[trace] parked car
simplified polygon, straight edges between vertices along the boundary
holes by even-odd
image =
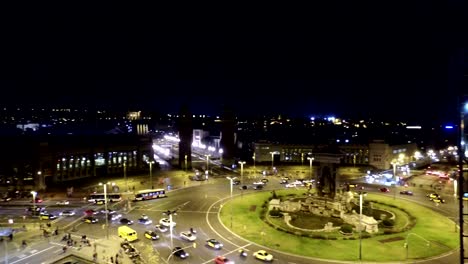
[[[56,205],[68,205],[69,203],[69,201],[67,200],[64,200],[56,202]]]
[[[383,187],[379,189],[381,193],[382,192],[390,192],[390,189],[385,187]]]
[[[138,223],[146,225],[151,224],[152,224],[152,220],[147,218],[139,218],[138,221]]]

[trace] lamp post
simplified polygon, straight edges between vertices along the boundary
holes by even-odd
[[[206,158],[206,174],[208,180],[209,170],[209,157],[212,155],[208,154],[205,154]]]
[[[394,160],[390,163],[393,165],[393,177],[395,182],[394,187],[394,199],[396,199],[397,186],[396,181],[397,183],[396,174],[396,166],[398,163],[398,162]]]
[[[126,170],[126,161],[124,161],[123,166],[124,178],[125,180],[126,190],[127,194],[129,192],[128,185]]]
[[[243,161],[241,161],[237,162],[241,165],[241,183],[244,184],[243,179],[243,165],[247,162]]]
[[[109,239],[109,235],[108,214],[108,207],[107,190],[107,184],[110,184],[108,183],[99,183],[100,187],[102,184],[104,191],[104,196],[105,212],[106,212],[105,215],[106,234],[106,238]]]
[[[359,205],[360,209],[359,218],[359,261],[362,261],[362,228],[363,230],[362,221],[362,216],[363,200],[363,196],[364,196],[368,193],[366,192],[359,191]]]
[[[311,181],[313,179],[313,175],[312,171],[313,167],[312,165],[313,163],[314,157],[309,157],[307,158],[310,162],[310,177]]]
[[[229,180],[230,180],[230,199],[232,203],[233,191],[233,178],[229,177],[225,177]],[[232,230],[232,205],[231,203],[230,214],[230,224]]]
[[[38,192],[34,191],[29,192],[32,194],[33,198],[33,212],[32,210],[33,216],[36,216],[36,197],[37,193]]]
[[[406,249],[406,253],[405,262],[409,261],[408,260],[409,250],[409,240],[410,235],[413,235],[425,241],[426,242],[428,247],[430,247],[430,241],[419,235],[415,233],[408,233],[405,240],[404,246]]]
[[[275,152],[270,152],[272,160],[272,172],[274,169],[274,155],[277,153]]]
[[[253,155],[252,159],[253,158],[254,173],[255,176],[256,170],[255,164],[256,160],[256,155],[254,151]]]
[[[301,153],[301,166],[305,165],[304,164],[304,153]],[[309,159],[309,158],[308,157],[308,159]]]
[[[185,172],[187,172],[187,157],[188,159],[187,155],[184,155],[185,165]]]
[[[150,182],[150,188],[153,189],[154,189],[154,187],[152,177],[152,165],[154,162],[155,161],[151,161],[149,162],[149,166]]]
[[[173,221],[172,217],[173,215],[177,215],[177,210],[168,210],[162,214],[169,216],[169,223],[170,235],[170,239],[171,249],[173,249]]]

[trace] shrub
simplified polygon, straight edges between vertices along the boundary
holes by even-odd
[[[353,226],[349,224],[345,224],[340,227],[340,231],[344,233],[352,233],[353,231]]]
[[[279,209],[274,208],[274,209],[269,211],[269,215],[272,217],[282,217],[283,215]]]
[[[393,227],[395,225],[395,221],[392,219],[384,219],[382,222],[383,225],[387,227]]]

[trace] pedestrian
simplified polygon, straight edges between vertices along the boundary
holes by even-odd
[[[98,257],[97,252],[94,252],[93,255],[93,261],[96,262],[97,260],[97,255]]]
[[[114,263],[114,259],[111,255],[110,260],[111,261],[109,262]]]

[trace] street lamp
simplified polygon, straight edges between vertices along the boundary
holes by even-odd
[[[154,188],[152,177],[152,164],[155,162],[153,161],[149,161],[149,167],[150,181],[150,185],[151,189],[155,189]]]
[[[229,177],[225,177],[229,180],[230,180],[230,199],[232,203],[233,191],[233,178]],[[231,220],[230,224],[232,230],[232,204],[231,202],[230,215],[230,222]]]
[[[304,164],[304,153],[301,153],[301,166],[305,165]],[[308,159],[309,159],[309,158],[308,157]]]
[[[276,151],[272,151],[274,152],[270,152],[272,160],[272,172],[274,169],[274,155],[279,153]]]
[[[104,196],[105,212],[106,212],[105,215],[106,234],[106,238],[109,239],[109,232],[108,215],[108,207],[107,190],[107,184],[111,184],[109,182],[104,184],[103,183],[99,183],[100,186],[103,186],[104,192]]]
[[[35,205],[36,201],[36,197],[37,193],[38,192],[34,191],[29,192],[32,194],[33,198],[33,214],[35,217],[36,213],[36,203]]]
[[[313,168],[312,164],[313,164],[314,157],[310,157],[306,158],[310,161],[310,178],[312,181],[313,177],[312,168]]]
[[[126,190],[127,194],[129,192],[128,185],[126,170],[126,161],[124,161],[123,166],[124,178],[125,180]]]
[[[167,211],[162,213],[168,216],[169,216],[169,221],[170,237],[171,249],[174,248],[173,245],[173,222],[172,217],[173,215],[177,215],[177,210],[167,210]]]
[[[253,155],[252,159],[253,158],[254,173],[255,176],[256,170],[255,164],[256,160],[256,155],[254,151]]]
[[[184,155],[185,165],[185,172],[187,172],[187,157],[188,159],[187,155]]]
[[[206,158],[206,174],[207,178],[209,174],[209,157],[212,155],[208,154],[205,154]]]
[[[362,228],[363,230],[362,221],[362,216],[363,200],[363,196],[364,196],[368,193],[366,192],[359,191],[358,193],[359,195],[359,205],[360,209],[359,218],[359,260],[362,261]]]
[[[428,247],[430,247],[430,241],[415,233],[408,233],[405,240],[404,246],[406,249],[406,253],[405,262],[409,261],[408,260],[409,250],[409,240],[408,240],[410,235],[413,235],[425,241],[426,242]]]
[[[243,179],[243,165],[247,162],[243,161],[241,161],[237,162],[241,165],[241,183],[244,184]]]
[[[398,161],[394,160],[390,163],[393,165],[393,176],[395,184],[394,185],[394,199],[396,199],[397,186],[396,181],[397,183],[396,174],[396,165],[398,165]]]

